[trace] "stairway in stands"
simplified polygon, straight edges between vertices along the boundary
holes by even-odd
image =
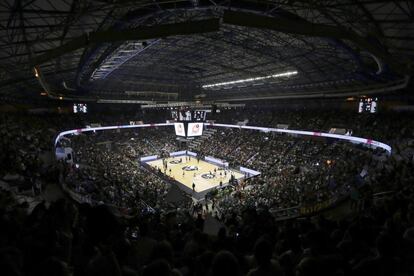
[[[204,140],[208,139],[214,135],[217,131],[217,129],[213,128],[208,128],[203,131],[203,135],[196,138],[189,143],[188,148],[189,150],[193,150],[198,147],[198,146],[204,142]]]

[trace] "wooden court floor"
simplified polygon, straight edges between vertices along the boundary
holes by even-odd
[[[181,156],[177,157],[170,157],[165,159],[167,163],[167,170],[164,171],[163,160],[159,159],[147,162],[150,166],[160,170],[167,175],[172,177],[177,181],[192,189],[193,182],[195,185],[195,191],[200,192],[219,186],[221,181],[223,185],[228,183],[232,174],[236,179],[240,179],[244,176],[242,173],[232,169],[220,170],[220,167],[202,160],[198,161],[195,157],[185,156]],[[215,168],[217,172],[214,172]]]

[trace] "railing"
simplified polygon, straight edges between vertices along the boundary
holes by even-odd
[[[267,133],[272,132],[294,134],[302,136],[310,136],[331,138],[340,140],[344,140],[352,143],[365,145],[366,146],[376,148],[381,148],[385,150],[388,154],[391,154],[392,150],[391,146],[381,142],[370,139],[359,137],[327,133],[311,131],[306,131],[285,129],[250,126],[243,126],[228,124],[204,123],[205,126],[209,126],[231,128],[247,129],[251,130],[255,130]],[[161,126],[173,126],[175,123],[153,123],[155,124],[131,125],[110,126],[90,128],[75,129],[61,132],[57,136],[55,140],[55,146],[60,139],[66,135],[93,131],[97,131],[118,129],[141,128]]]
[[[333,205],[337,203],[340,201],[333,198],[330,198],[330,199],[308,206],[304,206],[300,207],[300,215],[303,216],[315,214],[326,209],[335,206]]]
[[[63,191],[66,193],[74,200],[78,203],[83,204],[81,203],[86,203],[93,206],[98,205],[98,202],[94,200],[92,200],[90,196],[82,195],[73,191],[69,188],[67,187],[66,183],[60,183]]]
[[[300,216],[300,211],[301,207],[299,206],[294,206],[296,207],[292,207],[280,209],[270,209],[270,213],[277,219],[275,220],[281,220],[292,219]]]
[[[210,126],[216,127],[235,128],[244,129],[255,130],[267,133],[270,132],[293,134],[301,136],[307,136],[322,137],[331,138],[339,140],[344,140],[356,144],[360,144],[364,145],[368,147],[376,148],[380,148],[384,150],[389,154],[391,154],[392,150],[391,146],[381,142],[370,139],[359,137],[345,135],[335,134],[320,132],[310,131],[294,130],[286,129],[272,128],[252,126],[243,126],[227,124],[205,123],[205,125]]]
[[[378,204],[378,203],[387,199],[387,198],[395,193],[395,191],[384,191],[386,192],[380,192],[375,194],[374,193],[372,197],[373,197],[374,204]]]
[[[288,208],[278,209],[271,209],[270,212],[275,216],[276,220],[282,220],[291,219],[303,216],[307,216],[312,215],[330,208],[334,207],[341,202],[342,202],[348,198],[348,195],[343,196],[343,197],[335,199],[336,198],[331,198],[325,201],[309,206],[297,206]],[[385,200],[395,193],[395,191],[386,191],[384,192],[380,192],[372,195],[372,198],[375,204],[377,204]]]

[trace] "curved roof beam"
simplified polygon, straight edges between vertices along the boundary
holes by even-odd
[[[111,29],[104,31],[100,31],[80,36],[59,47],[53,49],[42,55],[38,56],[33,59],[33,66],[38,65],[50,60],[58,57],[75,50],[88,46],[93,43],[100,43],[131,40],[138,40],[154,38],[159,38],[176,35],[184,35],[202,33],[217,31],[219,30],[219,18],[211,19],[195,21],[191,21],[182,23],[168,24],[146,27],[142,27],[120,31],[118,30]]]
[[[224,11],[223,22],[227,24],[265,29],[269,29],[286,33],[320,37],[326,37],[349,40],[362,49],[369,51],[370,53],[383,60],[395,71],[402,74],[413,74],[414,70],[411,64],[405,64],[395,61],[393,57],[382,48],[374,44],[363,37],[350,30],[343,29],[323,24],[317,24],[309,22],[305,20],[285,18],[283,17],[273,17],[263,16],[251,13],[236,11],[228,11]]]

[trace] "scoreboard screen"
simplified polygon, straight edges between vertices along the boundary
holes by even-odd
[[[184,136],[184,137],[186,136],[185,132],[184,123],[174,123],[175,132],[177,136]]]
[[[85,104],[73,104],[73,113],[87,113],[87,105]]]
[[[206,110],[202,110],[192,109],[188,107],[181,107],[183,108],[171,109],[171,116],[175,121],[174,126],[176,135],[178,136],[190,138],[191,137],[202,136],[203,132],[203,125],[206,120],[206,115],[208,111]]]
[[[187,109],[188,110],[180,110],[179,113],[179,121],[191,121],[192,119],[192,111]]]
[[[194,110],[193,117],[193,121],[200,122],[204,122],[206,119],[206,111],[202,110],[196,110],[195,112]]]
[[[177,121],[178,119],[178,111],[176,110],[172,110],[171,113],[171,117],[172,119]]]
[[[192,110],[188,108],[180,108],[182,109],[177,109],[171,110],[171,118],[176,121],[185,122],[204,122],[206,119],[206,113],[208,113],[204,110]]]
[[[378,99],[376,98],[361,98],[359,102],[358,111],[358,113],[376,113],[377,111],[377,105]]]
[[[188,137],[201,136],[203,131],[203,123],[189,123],[188,126],[187,135]]]

